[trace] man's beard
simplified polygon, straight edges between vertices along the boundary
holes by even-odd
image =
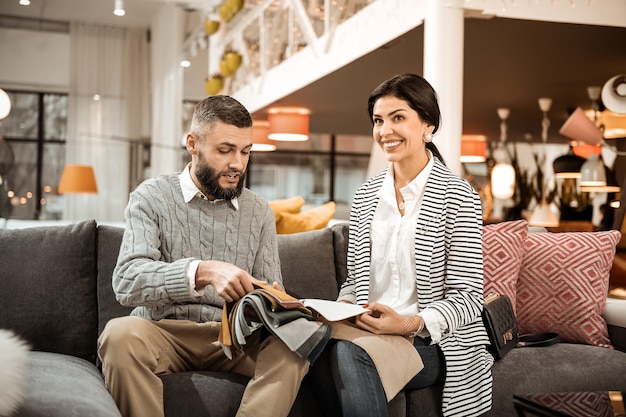
[[[230,200],[240,196],[243,189],[245,177],[245,172],[234,170],[227,172],[216,173],[215,169],[206,164],[201,155],[199,155],[199,161],[195,173],[197,178],[205,193],[215,199],[219,199]],[[221,176],[229,173],[240,174],[240,177],[236,187],[223,188],[219,184],[219,180]]]

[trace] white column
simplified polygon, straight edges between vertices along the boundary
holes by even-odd
[[[459,159],[460,155],[463,115],[464,15],[462,7],[446,6],[444,1],[438,0],[427,0],[426,15],[424,25],[424,76],[433,86],[438,94],[442,117],[442,124],[439,131],[435,136],[434,142],[442,154],[448,167],[457,174],[462,175],[461,163]]]
[[[152,102],[151,163],[149,176],[180,171],[181,138],[183,134],[182,123],[183,78],[183,68],[179,66],[182,55],[182,50],[184,31],[184,17],[182,9],[172,3],[166,3],[157,14],[151,25],[152,81]]]

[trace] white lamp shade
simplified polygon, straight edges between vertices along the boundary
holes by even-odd
[[[507,199],[513,196],[515,189],[515,171],[512,165],[504,163],[497,163],[493,168],[491,174],[491,191],[494,198],[501,199]]]
[[[1,120],[7,117],[10,112],[11,108],[11,102],[10,98],[6,92],[2,89],[0,87],[0,120]]]
[[[609,193],[617,193],[621,191],[621,187],[619,186],[614,172],[605,165],[603,167],[604,169],[606,182],[605,185],[593,186],[585,186],[581,185],[580,189],[582,193],[583,192]]]
[[[124,16],[125,14],[124,4],[123,0],[115,0],[114,5],[114,14],[117,16]]]
[[[540,204],[536,206],[529,220],[529,226],[548,227],[557,227],[559,224],[559,220],[557,216],[553,211],[548,203],[544,199]]]
[[[606,186],[606,177],[604,165],[600,160],[598,154],[591,154],[581,168],[580,187],[597,187]]]
[[[606,82],[602,89],[602,101],[606,108],[618,114],[626,114],[626,74],[621,74],[613,77]]]

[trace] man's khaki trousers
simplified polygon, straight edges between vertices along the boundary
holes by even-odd
[[[260,341],[260,331],[256,331],[246,341],[243,354],[230,360],[225,355],[218,341],[220,322],[198,323],[185,320],[172,320],[152,321],[142,318],[130,316],[113,319],[108,322],[98,341],[99,354],[107,387],[124,417],[156,417],[164,415],[162,380],[156,375],[193,370],[206,370],[237,373],[252,378],[245,391],[236,417],[274,417],[287,416],[296,397],[301,382],[308,370],[309,363],[290,350],[277,338],[271,335]]]

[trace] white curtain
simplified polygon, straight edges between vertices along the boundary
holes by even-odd
[[[183,43],[184,29],[184,11],[177,5],[170,3],[164,5],[153,19],[151,27],[152,39],[152,112],[153,116],[150,176],[181,171],[181,157],[183,128],[182,122],[183,82],[184,69],[179,65],[182,57],[181,47]]]
[[[72,23],[70,33],[71,50],[70,85],[68,124],[68,139],[66,149],[66,164],[90,165],[94,167],[98,189],[98,194],[65,194],[64,219],[75,221],[94,218],[100,222],[117,222],[123,220],[123,210],[128,200],[130,163],[129,158],[130,143],[149,137],[150,121],[150,61],[147,35],[145,31],[92,25],[83,23]]]

